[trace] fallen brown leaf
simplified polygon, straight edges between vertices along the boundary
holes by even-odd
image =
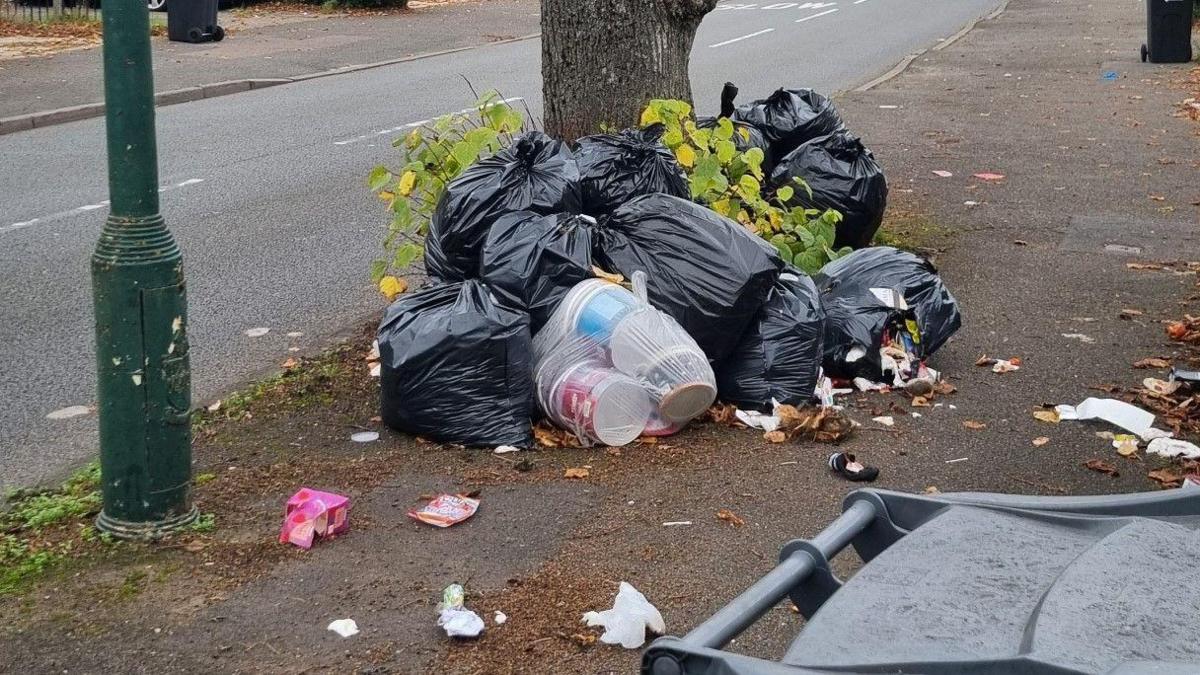
[[[597,635],[590,633],[583,634],[577,633],[569,636],[570,640],[580,646],[584,647],[593,645],[597,639]]]
[[[642,436],[637,439],[637,443],[645,445],[656,445],[658,442],[658,438],[654,436]]]
[[[732,405],[721,403],[716,403],[707,410],[705,414],[708,420],[718,424],[733,426],[744,426],[736,416],[737,407]]]
[[[1131,320],[1136,317],[1142,316],[1145,314],[1140,310],[1129,308],[1125,308],[1120,311],[1118,315],[1120,319]]]
[[[787,440],[787,434],[779,429],[764,433],[764,439],[771,443],[782,443]]]
[[[911,404],[914,407],[930,407],[931,405],[929,401],[926,397],[922,396],[917,396],[912,399]]]
[[[290,369],[294,368],[300,363],[294,358],[290,357],[282,363],[282,368],[286,369]]]
[[[780,431],[784,432],[788,438],[800,438],[804,440],[814,440],[820,442],[838,442],[847,437],[853,432],[853,424],[844,412],[832,408],[809,406],[799,407],[788,405],[779,405],[775,412],[780,419]]]
[[[590,474],[589,468],[573,467],[571,468],[567,468],[564,473],[564,478],[573,479],[580,479],[587,478]]]
[[[717,519],[727,522],[736,527],[741,527],[745,525],[745,521],[729,509],[721,509],[716,512]]]
[[[964,427],[973,430],[980,430],[985,429],[987,425],[985,423],[972,420],[967,420],[962,423]]]
[[[979,357],[975,363],[975,366],[980,367],[985,367],[993,365],[996,361],[996,359],[991,358],[984,354]]]
[[[923,493],[929,495],[933,495],[940,494],[940,490],[935,486],[931,485],[924,488]]]
[[[1133,270],[1160,270],[1164,269],[1164,265],[1157,263],[1144,263],[1132,262],[1130,263],[1126,263],[1126,268]]]
[[[935,385],[935,393],[946,395],[955,393],[957,390],[955,386],[944,380],[939,380]]]
[[[195,539],[194,540],[187,542],[183,547],[186,552],[197,553],[205,549],[207,545],[203,540]]]
[[[1057,423],[1060,421],[1060,417],[1057,411],[1053,409],[1038,409],[1033,412],[1033,416],[1038,420],[1049,423]]]
[[[1114,477],[1120,476],[1116,467],[1107,461],[1100,459],[1091,459],[1084,463],[1084,466],[1089,469],[1095,471]]]
[[[1160,469],[1148,472],[1147,476],[1151,479],[1159,482],[1165,488],[1174,488],[1179,487],[1182,483],[1183,477],[1169,468]]]
[[[617,284],[621,284],[626,280],[620,273],[609,273],[598,267],[593,264],[592,269],[593,274],[597,277]]]
[[[1049,437],[1042,436],[1036,438],[1032,440],[1032,444],[1036,447],[1040,447],[1045,445],[1051,441]]]
[[[1133,368],[1144,369],[1157,369],[1168,368],[1172,365],[1168,360],[1157,357],[1150,357],[1139,360],[1133,364]]]

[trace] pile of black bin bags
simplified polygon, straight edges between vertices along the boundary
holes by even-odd
[[[649,302],[675,319],[697,342],[713,364],[721,400],[747,409],[770,410],[774,401],[796,405],[810,402],[823,364],[844,363],[847,340],[867,341],[887,320],[872,289],[881,285],[902,291],[927,333],[922,357],[930,354],[960,325],[956,305],[928,262],[891,248],[864,248],[829,265],[836,268],[814,280],[784,263],[773,247],[739,224],[689,200],[686,174],[660,139],[661,127],[585,137],[572,146],[536,131],[522,134],[507,148],[473,166],[449,184],[431,222],[424,263],[434,285],[394,301],[379,328],[382,420],[393,428],[441,442],[475,446],[529,446],[537,414],[530,343],[571,287],[601,271],[631,277],[636,270],[647,273]],[[832,102],[811,90],[780,90],[765,99],[734,108],[736,89],[729,85],[723,95],[722,115],[753,131],[738,137],[775,159],[772,178],[779,184],[799,175],[814,189],[811,206],[844,210],[846,239],[860,246],[870,241],[882,215],[887,186],[869,151],[847,134]],[[869,272],[856,284],[860,268]]]

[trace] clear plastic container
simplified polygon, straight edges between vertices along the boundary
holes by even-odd
[[[617,284],[596,278],[579,283],[567,294],[546,325],[534,339],[535,377],[540,408],[557,424],[574,432],[583,441],[598,441],[610,445],[629,443],[645,431],[663,436],[681,429],[688,421],[706,410],[716,398],[716,384],[712,368],[696,342],[668,315],[650,306],[645,299],[644,275],[638,274],[634,278],[636,294]],[[639,417],[637,432],[630,435],[629,427]],[[636,395],[630,385],[641,391]]]

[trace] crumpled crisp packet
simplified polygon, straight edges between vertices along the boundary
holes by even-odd
[[[478,509],[480,500],[462,495],[441,494],[420,509],[407,511],[409,516],[422,522],[442,528],[449,527],[471,517]]]

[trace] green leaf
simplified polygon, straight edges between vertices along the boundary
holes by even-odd
[[[732,122],[727,118],[722,117],[718,118],[714,133],[715,137],[719,140],[723,140],[727,141],[733,139],[734,128]]]
[[[372,191],[378,191],[383,189],[390,182],[392,175],[390,171],[384,166],[380,165],[375,167],[370,173],[368,177],[368,185]]]
[[[737,150],[735,145],[732,141],[724,140],[719,140],[714,143],[718,160],[722,165],[729,164],[731,160],[735,157]]]
[[[377,285],[379,281],[384,275],[387,269],[387,262],[381,259],[377,259],[372,262],[370,268],[370,275],[372,282]]]
[[[411,243],[405,243],[396,250],[392,266],[399,270],[403,270],[413,263],[423,252],[423,246]]]
[[[758,197],[761,188],[759,182],[753,177],[749,175],[743,175],[738,182],[738,187],[743,196],[750,197]]]
[[[681,129],[677,127],[670,129],[664,133],[661,139],[664,145],[671,149],[675,148],[682,144],[684,140],[683,133]]]
[[[794,188],[786,185],[779,188],[776,192],[776,196],[779,201],[783,203],[789,202],[794,194]]]
[[[464,170],[475,162],[478,158],[481,147],[478,145],[465,140],[458,143],[453,146],[450,153],[452,158],[458,163],[460,170]]]
[[[749,149],[742,153],[742,157],[748,166],[760,169],[764,158],[764,151],[760,148],[755,147]]]
[[[816,242],[816,237],[807,228],[801,227],[797,227],[793,230],[795,235],[803,247],[808,248],[814,246]]]

